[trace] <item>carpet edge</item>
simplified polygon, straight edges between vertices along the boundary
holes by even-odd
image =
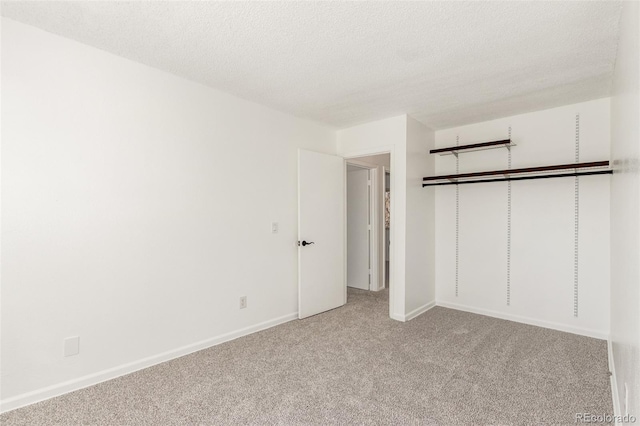
[[[609,340],[609,334],[601,331],[577,327],[568,326],[563,324],[549,321],[539,320],[532,318],[518,315],[506,314],[486,309],[472,307],[465,305],[441,301],[436,300],[436,306],[472,313],[515,322],[536,326],[540,327],[574,334],[604,340]]]

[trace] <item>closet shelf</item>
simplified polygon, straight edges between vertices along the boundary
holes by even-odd
[[[521,180],[528,180],[574,176],[607,174],[613,173],[609,168],[609,161],[598,161],[594,162],[588,162],[546,166],[478,172],[449,175],[432,176],[423,178],[423,187],[430,186],[451,185]],[[484,178],[492,176],[501,176],[485,179]]]
[[[449,155],[456,154],[464,152],[471,152],[475,151],[507,147],[516,146],[511,141],[511,139],[505,139],[507,140],[502,140],[478,143],[436,149],[430,150],[430,154]]]

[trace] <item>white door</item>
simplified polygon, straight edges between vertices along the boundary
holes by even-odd
[[[347,286],[365,290],[369,290],[370,286],[370,213],[369,170],[358,168],[351,170],[347,169]]]
[[[298,161],[298,276],[299,318],[302,319],[341,306],[346,303],[344,240],[345,224],[344,193],[345,168],[344,161],[341,157],[307,151],[299,150]]]

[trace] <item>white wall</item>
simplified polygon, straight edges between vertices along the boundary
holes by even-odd
[[[458,297],[455,293],[456,271],[456,186],[432,187],[436,197],[436,275],[438,304],[592,336],[607,338],[609,330],[609,175],[581,177],[579,187],[579,291],[578,318],[574,317],[573,307],[574,289],[574,178],[565,178],[512,182],[511,263],[510,307],[507,305],[507,182],[459,185],[459,256]],[[580,114],[579,144],[581,161],[609,160],[609,99],[593,101],[449,129],[436,132],[437,147],[455,146],[457,135],[461,145],[477,142],[506,139],[511,125],[513,141],[518,145],[512,148],[512,168],[569,163],[575,161],[575,115]],[[508,168],[508,152],[505,148],[459,154],[460,173]],[[455,173],[455,156],[436,156],[436,174]]]
[[[387,152],[391,152],[391,165],[393,172],[391,177],[392,193],[391,221],[392,237],[390,266],[391,264],[390,278],[391,282],[390,297],[390,316],[395,319],[405,321],[405,260],[406,180],[406,151],[407,119],[405,115],[394,117],[337,131],[338,149],[338,154],[348,158],[368,156]]]
[[[434,148],[435,142],[434,132],[421,123],[409,117],[407,121],[407,156],[406,171],[407,181],[406,198],[407,202],[406,213],[406,271],[405,308],[407,319],[415,317],[431,307],[435,305],[435,203],[434,192],[422,187],[422,177],[435,174],[435,157],[429,154],[429,150]]]
[[[297,310],[297,279],[296,152],[300,148],[335,154],[336,131],[292,117],[8,19],[2,19],[2,366],[2,406],[4,410],[118,375],[233,336],[294,318]],[[80,335],[80,356],[63,358],[63,338]],[[239,310],[239,296],[248,296],[248,309]],[[271,234],[271,221],[279,221],[279,234]]]
[[[434,160],[428,156],[428,151],[434,144],[434,133],[424,125],[404,115],[338,131],[338,154],[348,157],[359,157],[392,150],[391,159],[391,188],[392,200],[391,223],[390,278],[391,317],[403,321],[409,320],[434,305],[435,287],[434,280],[435,276],[434,229],[433,196],[421,187],[423,177],[433,172]]]
[[[617,413],[624,415],[625,411],[640,418],[640,223],[640,133],[639,129],[640,115],[639,37],[640,15],[638,2],[624,2],[620,25],[620,37],[614,76],[611,104],[611,155],[615,172],[611,179],[611,337],[615,383],[614,395]],[[629,392],[628,398],[629,406],[625,408],[625,383]]]
[[[391,170],[390,158],[390,154],[379,154],[381,155],[376,155],[361,157],[358,158],[359,161],[363,161],[372,164],[374,164],[385,167],[387,171]]]

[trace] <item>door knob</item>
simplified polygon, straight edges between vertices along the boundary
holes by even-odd
[[[302,242],[298,242],[299,247],[301,244],[304,247],[308,245],[314,244],[314,242],[308,242],[304,240]]]

